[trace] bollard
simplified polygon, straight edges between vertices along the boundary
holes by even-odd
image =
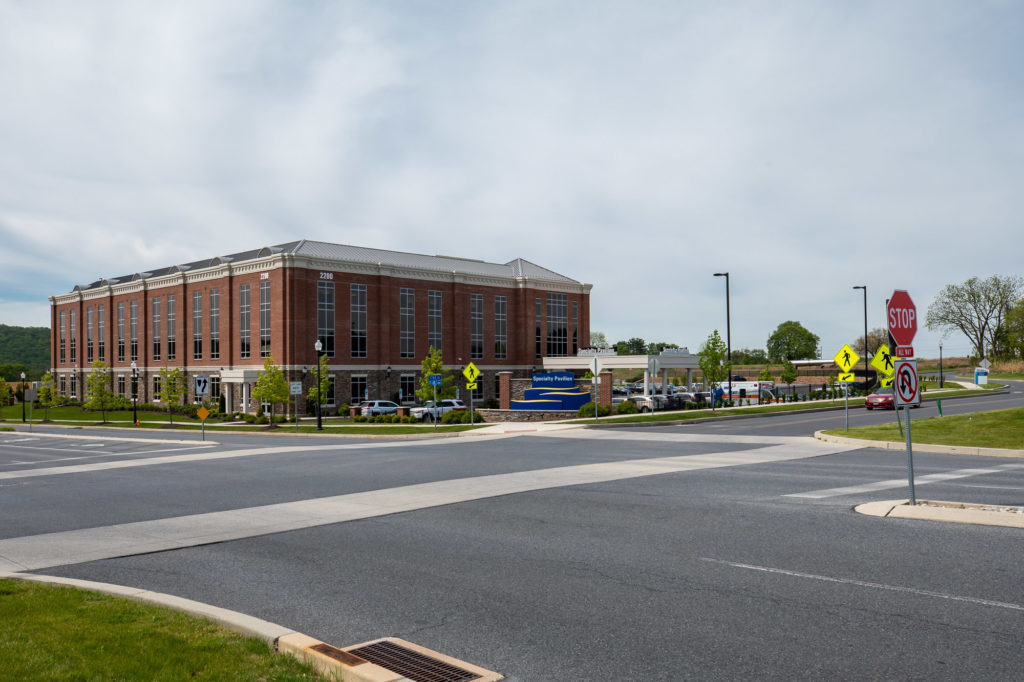
[[[942,417],[941,399],[936,400],[938,411],[939,416]]]

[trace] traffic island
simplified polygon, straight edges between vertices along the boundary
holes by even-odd
[[[864,503],[854,508],[858,513],[882,517],[924,520],[968,524],[1024,528],[1024,507],[966,503],[943,501],[918,500],[914,505],[909,504],[909,500],[896,500]]]

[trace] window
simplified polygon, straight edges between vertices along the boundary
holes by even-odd
[[[69,315],[70,323],[70,363],[75,364],[77,359],[76,348],[77,337],[76,328],[76,310],[71,310]]]
[[[176,317],[175,296],[169,295],[167,299],[167,360],[176,360]]]
[[[59,338],[59,361],[63,364],[66,360],[66,311],[60,311]]]
[[[400,396],[402,401],[414,401],[417,388],[415,375],[400,375]]]
[[[442,350],[442,291],[430,290],[428,293],[428,345],[440,351]]]
[[[572,344],[572,351],[571,353],[574,357],[577,353],[579,348],[579,308],[578,301],[573,300],[572,305],[573,327]]]
[[[70,397],[74,399],[77,398],[77,376],[73,373],[70,377]]]
[[[400,320],[400,358],[415,358],[415,291],[410,288],[401,288],[399,312]]]
[[[161,302],[159,297],[152,300],[152,360],[161,360]]]
[[[61,375],[59,382],[60,387],[59,390],[62,395],[66,395],[67,386],[66,385],[66,377]]]
[[[335,383],[334,376],[330,375],[328,378],[327,387],[324,394],[326,406],[335,406],[336,404]]]
[[[210,379],[210,397],[214,399],[218,399],[221,395],[221,378],[218,376],[211,376]]]
[[[568,341],[567,337],[568,319],[568,303],[566,294],[547,293],[547,320],[548,324],[547,335],[547,356],[552,357],[565,357],[568,353]]]
[[[250,357],[250,286],[247,284],[242,284],[239,290],[239,311],[240,357],[244,359]]]
[[[535,315],[536,337],[535,348],[536,358],[542,358],[542,316],[543,314],[542,299],[536,297]]]
[[[220,359],[219,344],[219,289],[210,289],[209,296],[209,301],[210,305],[209,312],[210,344],[210,359]]]
[[[507,296],[496,296],[494,309],[495,321],[494,344],[494,354],[496,359],[507,359]]]
[[[483,382],[478,380],[476,383],[476,388],[470,390],[469,392],[471,396],[473,401],[482,401],[484,397]]]
[[[470,359],[483,359],[483,294],[470,294]]]
[[[138,361],[138,306],[137,301],[130,301],[130,361]]]
[[[358,358],[367,358],[367,289],[365,284],[350,284],[350,307],[351,357]]]
[[[105,363],[105,306],[101,305],[98,308],[98,360]]]
[[[119,375],[117,379],[117,393],[120,397],[124,397],[126,388],[126,379],[124,375]]]
[[[161,401],[161,376],[153,376],[153,401],[157,402]]]
[[[198,360],[202,359],[202,292],[193,292],[192,310],[193,326],[193,359]]]
[[[270,307],[270,281],[262,281],[259,288],[260,302],[259,314],[260,320],[260,357],[265,358],[271,356],[271,343],[270,332],[271,328]]]
[[[125,362],[125,318],[124,303],[117,303],[117,362]]]
[[[319,281],[317,289],[317,324],[318,328],[317,335],[323,347],[321,352],[329,358],[333,358],[335,351],[335,291],[333,282]]]
[[[93,336],[94,326],[94,309],[90,306],[86,311],[87,315],[86,352],[86,362],[90,364],[94,361],[94,340]]]
[[[357,405],[367,398],[367,377],[365,376],[352,376],[350,382],[350,405]]]

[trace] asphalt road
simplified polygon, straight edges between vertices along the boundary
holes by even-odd
[[[948,679],[1015,680],[1024,668],[1024,538],[1020,530],[871,517],[852,511],[862,501],[906,498],[904,454],[807,442],[801,435],[844,424],[842,411],[677,426],[576,431],[547,435],[390,442],[216,434],[216,445],[176,435],[184,443],[109,440],[125,431],[87,431],[98,439],[49,438],[45,434],[0,434],[0,560],[38,561],[40,573],[117,583],[176,594],[275,621],[341,647],[392,634],[522,680]],[[1024,503],[1024,460],[916,453],[917,497],[1019,505]],[[1024,404],[1018,384],[1010,395],[943,401],[944,414]],[[141,543],[168,530],[187,539],[174,548],[123,557],[119,541],[129,535]],[[893,419],[893,413],[851,409],[851,425]],[[264,533],[263,522],[290,525],[283,532]],[[79,562],[91,553],[115,558]],[[928,416],[929,403],[912,417]]]

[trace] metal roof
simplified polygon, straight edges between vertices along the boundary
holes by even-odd
[[[82,291],[123,282],[162,276],[169,274],[212,267],[223,264],[249,261],[282,253],[334,261],[375,264],[407,268],[511,279],[523,278],[533,280],[580,284],[578,281],[521,258],[517,258],[503,264],[471,259],[440,255],[428,255],[308,240],[299,240],[186,263],[106,279],[102,278],[87,285],[78,285],[73,290]]]

